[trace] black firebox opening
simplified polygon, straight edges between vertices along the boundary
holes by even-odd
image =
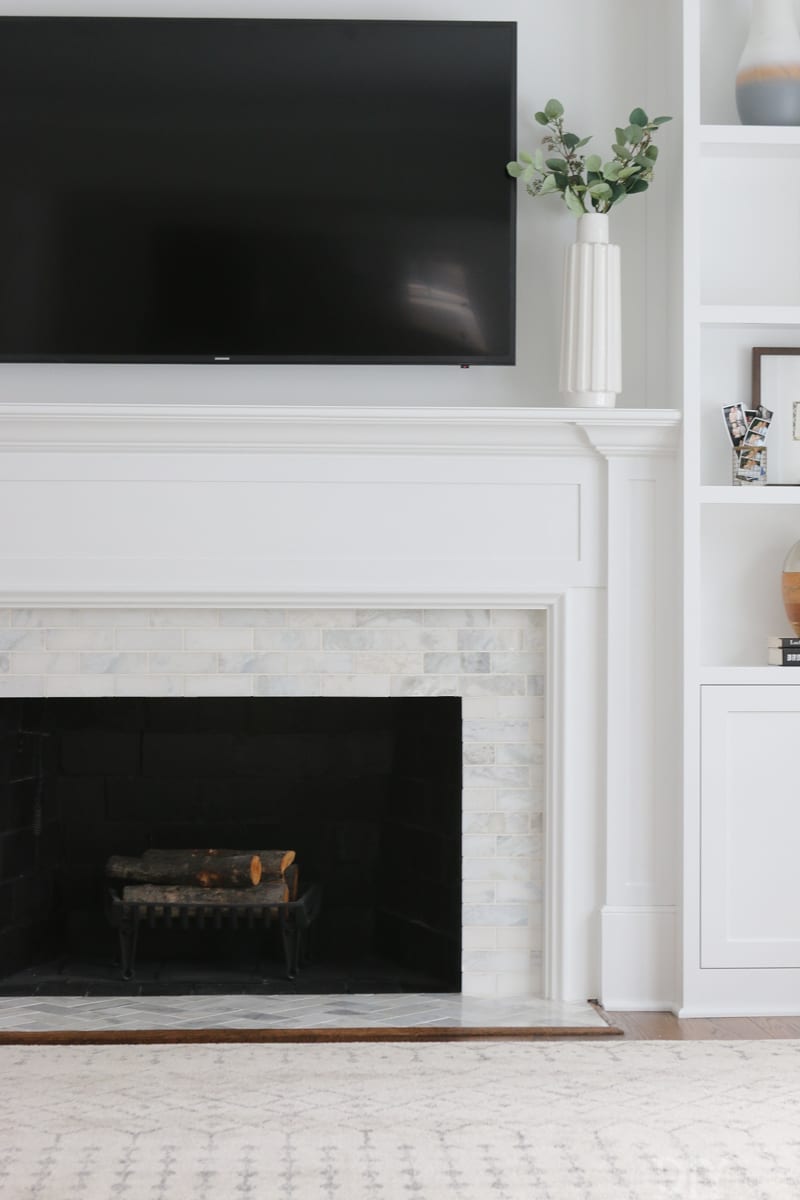
[[[372,699],[350,698],[162,699],[17,699],[0,701],[0,993],[158,993],[202,991],[459,991],[460,985],[461,903],[461,700],[454,698]],[[107,921],[104,864],[111,854],[139,855],[148,849],[202,846],[297,850],[301,890],[313,881],[323,884],[323,905],[314,929],[312,959],[294,982],[287,981],[277,936],[251,930],[141,929],[135,980],[122,981],[116,936]]]

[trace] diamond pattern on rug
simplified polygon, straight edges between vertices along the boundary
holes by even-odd
[[[0,1048],[0,1197],[4,1200],[205,1200],[276,1195],[283,1200],[669,1200],[796,1200],[800,1192],[800,1042],[599,1042],[337,1045],[30,1047]]]

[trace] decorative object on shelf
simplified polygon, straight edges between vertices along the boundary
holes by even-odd
[[[576,242],[567,249],[564,274],[559,389],[566,405],[580,407],[613,407],[622,388],[621,339],[621,263],[620,246],[609,243],[608,214],[586,214],[579,217]]]
[[[772,413],[770,444],[770,485],[800,485],[800,347],[754,347],[752,351],[752,375],[751,412],[764,408]]]
[[[732,486],[765,486],[767,482],[767,452],[766,447],[760,449],[742,447],[732,450]]]
[[[800,637],[788,637],[770,636],[768,640],[768,650],[767,657],[768,665],[789,666],[800,666]]]
[[[736,104],[742,123],[752,125],[800,125],[800,35],[796,24],[793,0],[754,0],[749,35],[737,69],[736,82]]]
[[[616,128],[612,159],[604,162],[599,154],[580,154],[591,139],[565,130],[563,104],[552,98],[534,118],[548,130],[535,153],[520,152],[518,160],[507,164],[507,173],[525,183],[529,195],[560,194],[570,212],[578,218],[577,241],[568,248],[565,265],[559,388],[566,405],[581,407],[613,407],[621,387],[621,298],[619,246],[609,242],[608,212],[628,195],[646,192],[652,179],[658,151],[652,140],[659,127],[672,118],[664,116],[651,120],[641,107],[631,111],[627,128]]]
[[[789,549],[784,562],[782,572],[782,595],[785,612],[795,634],[800,637],[800,540]]]
[[[752,409],[745,409],[741,403],[723,406],[723,416],[732,447],[732,481],[734,486],[765,485],[767,481],[767,458],[766,439],[773,415],[770,410],[762,406]]]

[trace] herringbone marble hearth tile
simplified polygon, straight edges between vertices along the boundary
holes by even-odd
[[[376,996],[268,996],[238,995],[205,997],[195,996],[145,997],[48,997],[0,998],[0,1030],[41,1032],[49,1030],[282,1028],[297,1029],[430,1026],[479,1027],[585,1027],[588,1031],[606,1026],[603,1020],[590,1005],[557,1003],[543,1000],[479,999],[452,994],[384,995]]]

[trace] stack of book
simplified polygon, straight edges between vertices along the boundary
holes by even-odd
[[[768,664],[783,666],[800,666],[800,637],[788,637],[770,636],[768,640]]]

